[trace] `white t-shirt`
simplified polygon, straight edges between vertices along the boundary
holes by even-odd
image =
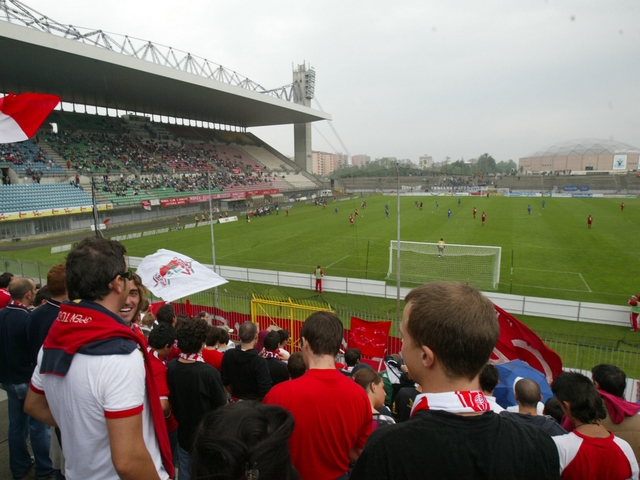
[[[116,355],[94,356],[75,354],[68,373],[63,377],[50,374],[41,376],[39,371],[42,355],[42,348],[38,357],[38,363],[31,380],[31,388],[40,393],[45,393],[51,411],[61,431],[62,446],[66,461],[66,479],[71,480],[110,480],[119,478],[112,462],[106,418],[124,418],[142,413],[144,440],[161,480],[169,477],[163,466],[146,392],[144,361],[140,351],[136,350],[127,355]]]

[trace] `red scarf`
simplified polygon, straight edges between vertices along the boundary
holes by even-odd
[[[413,407],[411,411],[411,418],[417,412],[423,410],[442,410],[453,414],[466,413],[472,413],[490,411],[490,405],[482,391],[458,391],[454,392],[435,393],[435,394],[428,393],[420,394],[415,398]]]
[[[205,362],[201,354],[202,353],[185,354],[187,353],[181,353],[177,356],[182,359],[185,360],[199,362],[201,362],[205,363]]]
[[[268,350],[264,347],[260,353],[264,358],[274,358],[281,361],[281,357],[279,351],[272,351]]]
[[[604,400],[610,417],[614,424],[619,424],[626,419],[625,417],[637,415],[640,410],[640,405],[635,403],[629,402],[621,398],[602,390],[597,390]]]
[[[43,345],[43,355],[40,373],[64,376],[68,371],[74,354],[78,352],[91,355],[129,354],[138,346],[144,358],[146,387],[157,439],[159,444],[163,464],[171,479],[174,475],[171,450],[163,411],[151,368],[151,358],[140,338],[117,316],[100,305],[90,301],[62,302],[57,320],[53,323]]]

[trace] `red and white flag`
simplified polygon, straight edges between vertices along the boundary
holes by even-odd
[[[27,93],[16,95],[11,93],[0,99],[0,144],[25,141],[34,136],[38,129],[60,101],[59,97],[54,95],[33,93]]]
[[[551,349],[532,331],[513,316],[498,306],[494,305],[498,318],[500,329],[500,336],[491,356],[491,363],[499,364],[518,359],[522,360],[532,367],[544,374],[550,385],[556,376],[562,373],[562,361],[559,355]]]

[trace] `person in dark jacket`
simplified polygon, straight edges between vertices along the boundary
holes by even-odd
[[[254,347],[258,339],[258,330],[256,325],[250,321],[248,321],[239,326],[238,332],[241,343],[234,348],[226,351],[222,360],[221,373],[224,386],[234,399],[251,400],[261,400],[268,392],[272,386],[271,376],[267,362]]]
[[[273,331],[268,333],[264,339],[264,347],[261,354],[266,360],[268,365],[273,385],[277,384],[284,381],[289,380],[289,376],[286,363],[281,360],[279,349],[280,334],[276,331]]]

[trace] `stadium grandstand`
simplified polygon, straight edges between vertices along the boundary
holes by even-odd
[[[35,137],[22,143],[0,145],[0,168],[2,175],[0,190],[0,240],[42,233],[86,229],[93,224],[92,204],[96,203],[100,223],[109,218],[115,224],[134,218],[139,221],[196,214],[208,210],[210,196],[217,211],[245,207],[252,196],[278,200],[317,193],[324,185],[310,174],[311,142],[310,123],[332,118],[328,114],[309,108],[315,85],[315,72],[302,64],[294,71],[292,84],[269,91],[257,83],[213,63],[178,50],[131,37],[78,28],[58,23],[16,0],[0,2],[0,60],[4,66],[0,82],[0,92],[21,93],[31,91],[60,95],[62,103],[47,119]],[[248,131],[251,127],[293,124],[296,158],[288,158]]]
[[[561,142],[535,152],[519,159],[519,172],[529,174],[535,173],[556,174],[583,174],[614,173],[625,174],[629,171],[638,171],[639,167],[640,148],[612,140],[596,139],[579,139],[571,141]]]

